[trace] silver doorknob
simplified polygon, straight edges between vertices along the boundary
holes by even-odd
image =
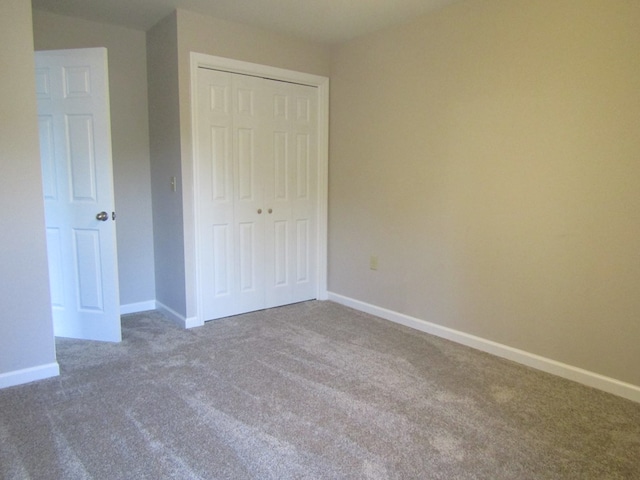
[[[257,212],[259,214],[263,213],[262,212],[262,209],[258,209]]]
[[[104,211],[102,211],[96,215],[96,219],[100,221],[107,221],[109,217],[108,213]]]

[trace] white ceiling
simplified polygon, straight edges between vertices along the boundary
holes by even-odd
[[[35,9],[143,30],[147,30],[164,17],[177,8],[290,34],[313,41],[329,44],[339,43],[367,33],[401,23],[428,12],[461,0],[32,0],[32,5]]]

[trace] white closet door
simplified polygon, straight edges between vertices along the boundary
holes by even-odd
[[[265,277],[264,273],[265,255],[265,226],[264,185],[266,176],[264,159],[268,146],[268,132],[264,125],[268,109],[265,96],[261,89],[262,79],[254,77],[230,74],[232,80],[233,142],[232,152],[233,166],[234,239],[233,246],[235,254],[234,277],[235,297],[233,314],[256,310],[264,308]],[[220,315],[215,305],[212,313]]]
[[[200,282],[204,285],[202,303],[204,310],[209,312],[215,303],[224,315],[230,315],[233,307],[232,299],[234,266],[233,233],[233,179],[232,138],[231,75],[207,70],[198,69],[198,110],[197,123],[198,135],[197,152],[198,166],[197,191],[199,206],[197,232],[199,241],[198,258],[200,265]]]
[[[317,127],[316,123],[317,93],[315,88],[206,69],[198,69],[198,134],[197,168],[199,263],[203,316],[207,320],[315,298],[317,199]]]
[[[203,317],[208,320],[315,298],[316,286],[317,230],[317,88],[200,68],[198,72],[197,150],[198,240],[199,277]]]
[[[317,90],[312,87],[275,81],[262,81],[266,84],[264,90],[269,99],[269,118],[265,127],[270,133],[269,155],[267,159],[267,173],[265,185],[265,204],[267,208],[265,246],[267,252],[265,258],[266,308],[315,298],[316,283],[317,193]]]
[[[198,188],[199,222],[198,226],[200,275],[203,294],[202,305],[207,319],[227,316],[262,308],[264,304],[263,256],[261,246],[264,242],[264,217],[259,213],[263,192],[260,183],[261,173],[256,161],[258,135],[256,131],[256,94],[249,86],[234,85],[233,74],[199,68],[198,73]]]

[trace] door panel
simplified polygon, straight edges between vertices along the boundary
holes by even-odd
[[[289,259],[288,238],[288,221],[278,221],[274,223],[273,236],[274,240],[273,261],[274,270],[273,287],[284,286],[288,285],[289,281],[288,270]]]
[[[258,288],[259,284],[257,276],[259,270],[254,262],[257,255],[258,245],[256,245],[256,229],[254,223],[241,223],[238,228],[239,232],[237,245],[237,249],[239,253],[239,277],[240,293],[247,294],[253,294]]]
[[[287,220],[287,283],[267,291],[267,306],[273,306],[285,303],[291,303],[315,298],[316,286],[316,249],[317,199],[317,96],[314,88],[271,81],[270,85],[274,105],[279,102],[285,104],[287,109],[286,115],[274,116],[274,129],[278,132],[286,132],[287,138],[286,171],[286,189],[277,190],[276,184],[267,193],[268,202],[274,205],[273,222]],[[282,190],[286,190],[286,195],[281,195]],[[287,99],[283,103],[279,98]],[[270,278],[269,271],[266,278]]]
[[[56,201],[58,196],[56,179],[57,179],[55,159],[54,142],[53,138],[54,134],[53,127],[53,117],[49,115],[43,115],[38,118],[40,148],[41,162],[43,173],[43,192],[45,200]]]
[[[309,231],[310,227],[308,219],[302,219],[296,221],[296,246],[295,250],[296,256],[296,274],[295,278],[297,284],[301,284],[310,282],[310,274],[309,270],[310,262],[310,238]]]
[[[107,62],[106,49],[89,49],[36,52],[36,77],[41,153],[54,329],[55,335],[96,340],[117,341],[121,340],[115,226],[111,214],[114,210]],[[107,221],[99,221],[95,216],[102,211],[109,213]]]
[[[235,239],[234,248],[238,253],[235,274],[238,286],[234,313],[241,313],[264,308],[264,223],[265,219],[264,196],[264,171],[262,163],[262,154],[264,146],[264,133],[261,128],[261,119],[264,114],[264,101],[259,91],[259,78],[240,76],[230,74],[234,102],[231,110],[235,112],[232,120],[235,139],[233,155],[234,161],[234,209]]]
[[[74,202],[96,202],[96,174],[93,133],[94,128],[92,115],[65,115],[66,129],[66,140],[68,151],[68,163],[70,167],[71,190],[72,196]]]
[[[236,254],[233,247],[234,239],[234,200],[233,126],[231,79],[228,74],[221,73],[213,78],[199,81],[198,98],[199,111],[197,125],[201,127],[198,138],[198,198],[200,209],[198,232],[199,242],[198,261],[201,266],[200,273],[200,281],[207,287],[200,300],[205,311],[212,309],[214,305],[219,308],[223,316],[232,315],[234,311],[235,272]]]
[[[255,187],[259,179],[256,178],[257,169],[255,163],[255,141],[253,129],[245,128],[241,128],[237,130],[237,158],[236,163],[238,167],[236,188],[237,194],[237,200],[241,202],[254,202],[259,201]]]
[[[75,264],[77,269],[79,309],[83,311],[94,311],[103,312],[102,291],[102,277],[100,257],[100,233],[98,229],[76,229],[73,231],[74,237],[74,242]]]
[[[298,134],[296,140],[296,180],[295,184],[296,188],[297,199],[302,200],[309,200],[310,182],[309,174],[311,158],[310,160],[309,135],[307,134]]]
[[[209,171],[211,177],[206,180],[210,183],[211,201],[213,202],[230,204],[233,200],[232,195],[232,173],[233,164],[229,149],[230,137],[229,127],[212,126],[210,134],[211,140],[211,147],[210,151],[211,155],[209,158],[210,164]]]
[[[276,131],[274,134],[274,151],[273,155],[274,159],[273,177],[274,187],[274,199],[286,201],[288,198],[289,176],[289,164],[288,133]]]
[[[233,266],[232,235],[231,231],[233,227],[229,225],[213,225],[213,241],[212,250],[213,256],[213,263],[210,270],[214,273],[213,280],[213,290],[214,298],[219,298],[231,295],[232,291],[233,277]]]

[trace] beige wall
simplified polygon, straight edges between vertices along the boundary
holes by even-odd
[[[34,42],[37,50],[101,47],[107,47],[108,59],[115,202],[118,216],[117,221],[118,263],[121,304],[126,305],[155,300],[149,147],[145,32],[58,15],[36,10],[33,12]]]
[[[0,6],[0,62],[3,72],[0,76],[0,168],[3,184],[0,195],[0,303],[2,310],[0,317],[0,387],[57,374],[50,301],[42,187],[36,107],[33,45],[30,2],[22,0],[3,0]]]
[[[331,291],[640,386],[640,134],[640,3],[626,0],[468,0],[398,28],[358,39],[336,49],[332,58],[330,189],[329,287]],[[379,271],[369,270],[369,255],[379,256]]]
[[[318,75],[328,76],[330,65],[329,51],[327,47],[286,35],[241,24],[202,15],[185,10],[177,10],[179,34],[179,47],[182,56],[191,51],[239,60]],[[184,58],[181,58],[181,75],[187,74]]]

